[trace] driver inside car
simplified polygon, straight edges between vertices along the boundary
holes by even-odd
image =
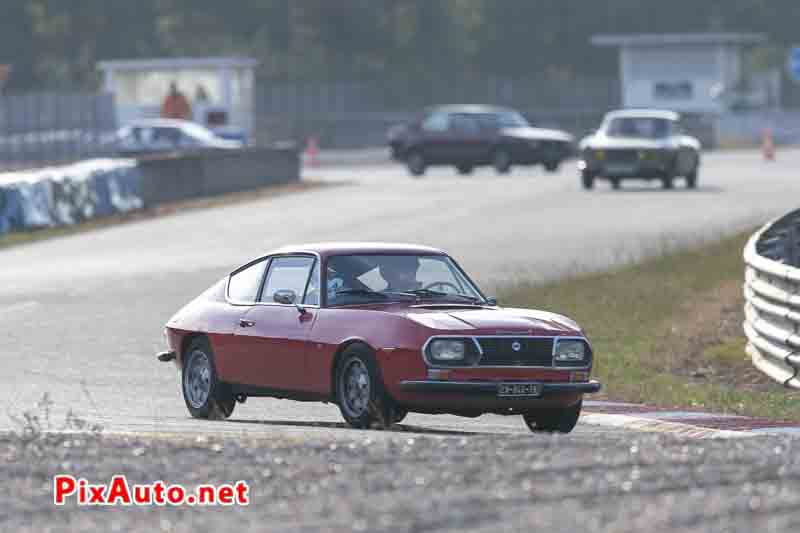
[[[388,256],[380,260],[379,267],[379,272],[382,278],[386,281],[387,286],[383,291],[392,292],[402,292],[418,290],[422,288],[422,284],[417,279],[417,273],[420,265],[418,257],[414,256]]]

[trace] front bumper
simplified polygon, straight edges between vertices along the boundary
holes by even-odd
[[[424,393],[448,393],[472,395],[489,395],[498,396],[500,382],[494,381],[452,381],[430,380],[409,380],[400,382],[400,388],[403,392]],[[570,382],[534,382],[541,385],[541,393],[538,397],[543,397],[564,394],[589,394],[599,392],[602,384],[595,380],[587,382],[574,383]],[[510,381],[506,383],[526,383]]]

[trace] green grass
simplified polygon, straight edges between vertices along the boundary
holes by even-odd
[[[692,250],[666,252],[637,264],[621,267],[602,273],[577,275],[568,279],[540,284],[521,283],[501,289],[500,297],[503,304],[546,309],[572,317],[580,323],[593,343],[596,356],[595,376],[604,384],[604,398],[673,407],[697,407],[711,410],[800,421],[800,395],[770,382],[754,370],[745,355],[741,321],[743,271],[742,250],[750,233],[744,233]],[[713,370],[709,379],[694,370],[708,366]]]

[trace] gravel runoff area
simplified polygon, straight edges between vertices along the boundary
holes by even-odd
[[[0,438],[0,475],[2,479],[0,530],[20,532],[71,531],[237,531],[449,531],[678,532],[800,531],[800,439],[769,437],[688,441],[665,435],[612,432],[565,436],[535,435],[476,435],[426,436],[413,433],[365,431],[344,439],[311,439],[280,436],[251,439],[164,437],[151,438],[65,434],[46,436],[25,444],[20,437],[6,434]],[[70,499],[64,507],[53,506],[52,475],[66,472],[94,483],[108,482],[114,474],[125,474],[131,484],[157,481],[188,484],[249,482],[251,504],[246,507],[79,507]]]

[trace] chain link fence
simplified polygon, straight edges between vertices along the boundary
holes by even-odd
[[[537,77],[510,79],[465,76],[456,78],[449,77],[409,78],[352,82],[291,82],[260,79],[256,96],[256,125],[258,142],[265,143],[286,139],[302,140],[314,135],[322,146],[329,148],[356,148],[384,145],[386,131],[391,125],[411,119],[426,107],[444,104],[486,104],[512,107],[524,112],[535,125],[561,128],[579,136],[596,127],[605,112],[620,105],[620,88],[617,78],[588,78],[572,80],[552,81]]]
[[[27,94],[0,96],[0,169],[16,169],[79,160],[104,154],[117,126],[113,96],[108,94],[43,92]]]

